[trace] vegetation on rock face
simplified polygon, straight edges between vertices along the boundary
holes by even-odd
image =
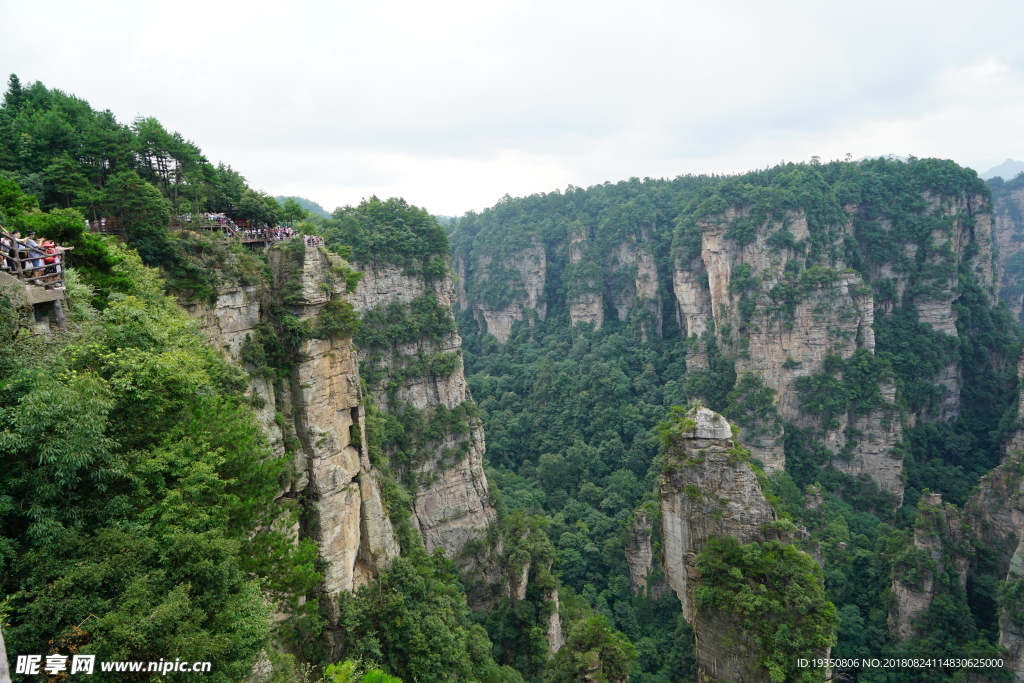
[[[503,346],[482,332],[469,310],[459,318],[468,378],[480,406],[488,440],[489,479],[500,488],[507,505],[547,515],[563,580],[635,643],[651,643],[674,632],[668,623],[638,617],[636,597],[618,589],[629,579],[623,558],[629,510],[639,505],[660,472],[657,426],[675,406],[697,399],[751,429],[783,428],[788,471],[770,476],[768,494],[812,535],[805,543],[825,553],[825,588],[841,619],[835,652],[935,652],[935,640],[895,644],[888,630],[885,605],[890,584],[890,563],[911,541],[898,530],[916,519],[919,492],[927,486],[962,504],[978,476],[996,464],[1015,396],[1014,366],[1019,342],[1013,322],[974,279],[980,257],[965,251],[959,268],[954,254],[940,244],[958,222],[970,231],[976,213],[989,210],[989,192],[972,172],[945,161],[925,159],[896,162],[882,159],[858,163],[790,164],[733,178],[687,177],[670,181],[636,180],[503,201],[450,227],[453,254],[469,271],[467,304],[502,305],[472,273],[484,261],[491,288],[493,273],[506,273],[508,290],[516,293],[523,285],[511,263],[527,250],[546,250],[545,318],[519,322]],[[843,454],[826,449],[820,429],[780,423],[772,396],[756,373],[736,373],[735,354],[742,353],[746,329],[714,328],[701,340],[680,341],[671,288],[672,270],[699,262],[702,226],[723,221],[727,239],[749,244],[770,220],[776,223],[765,244],[771,254],[791,253],[778,283],[763,283],[751,268],[734,267],[730,295],[747,305],[737,312],[743,325],[761,325],[762,313],[783,326],[803,299],[852,276],[852,294],[874,297],[876,350],[831,355],[821,368],[806,368],[797,386],[804,413],[828,425],[884,407],[892,421],[909,411],[922,416],[898,446],[908,471],[905,503],[901,511],[873,482],[840,473],[826,464]],[[664,307],[662,335],[641,340],[639,325],[609,304],[619,287],[609,255],[620,245],[638,240],[653,252]],[[946,631],[936,606],[935,638],[977,652],[995,640],[993,576],[981,569],[955,610],[966,609],[980,626],[975,635]],[[946,335],[919,321],[918,303],[932,303],[944,289],[953,295],[958,335]],[[952,364],[964,373],[959,417],[948,422],[931,421],[944,398],[938,375]],[[603,329],[570,328],[568,305],[582,295],[601,295],[605,308]],[[659,660],[646,658],[642,651],[631,680],[660,681]],[[707,368],[686,368],[684,358],[689,350],[706,352]],[[797,218],[807,218],[808,237],[798,241],[792,229]],[[810,490],[825,501],[814,510],[804,506]],[[951,216],[935,215],[956,202],[966,210]],[[895,385],[896,403],[890,404],[881,389]],[[877,680],[872,672],[851,672],[865,682]],[[626,497],[620,485],[628,480],[637,482]],[[852,444],[866,436],[853,431],[845,435]],[[803,367],[789,358],[785,369]]]
[[[747,637],[755,648],[753,653],[773,682],[822,680],[822,672],[803,669],[797,663],[798,657],[813,657],[816,653],[823,656],[834,642],[833,634],[838,622],[835,606],[826,600],[822,587],[822,571],[810,556],[789,545],[774,541],[741,545],[733,537],[711,538],[697,557],[697,568],[701,574],[695,593],[698,609],[712,618],[716,612],[725,614],[736,631],[734,636],[742,653]]]
[[[0,370],[0,472],[0,590],[8,596],[5,635],[9,652],[46,653],[53,648],[97,655],[100,660],[150,660],[176,657],[217,662],[212,679],[229,682],[246,676],[259,650],[269,646],[271,609],[290,616],[278,626],[284,640],[318,618],[315,600],[303,600],[316,584],[315,548],[307,542],[296,545],[288,532],[291,513],[274,504],[284,463],[274,459],[241,394],[246,380],[200,340],[194,323],[163,294],[163,281],[130,251],[106,243],[113,265],[111,282],[130,282],[131,287],[108,294],[103,311],[90,308],[86,297],[68,301],[78,320],[69,332],[56,338],[20,337],[5,345],[5,363]]]

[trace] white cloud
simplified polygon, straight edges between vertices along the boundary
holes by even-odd
[[[742,171],[790,159],[890,153],[949,157],[982,169],[1009,157],[1024,158],[1024,142],[1016,132],[1024,109],[1024,51],[1018,36],[1024,5],[1007,1],[976,4],[868,0],[843,6],[803,0],[792,2],[646,0],[640,3],[524,0],[415,2],[407,0],[271,3],[264,0],[98,1],[41,0],[23,4],[0,0],[0,23],[38,29],[10,31],[0,53],[7,71],[75,93],[99,108],[110,108],[123,120],[152,114],[269,192],[307,196],[326,206],[355,202],[364,196],[399,194],[436,212],[452,214],[489,205],[502,196],[639,176],[670,176],[690,172]]]

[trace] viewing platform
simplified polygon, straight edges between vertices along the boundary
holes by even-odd
[[[62,302],[65,296],[65,257],[70,248],[62,247],[42,238],[40,243],[30,237],[22,238],[0,227],[0,288],[12,294],[20,307],[33,307],[33,330],[38,331],[50,331],[35,329],[41,325],[49,328],[50,314],[59,329],[64,329],[64,314]]]

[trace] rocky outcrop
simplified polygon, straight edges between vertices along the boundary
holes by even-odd
[[[1024,476],[1024,454],[1017,450],[1007,455],[1001,465],[980,480],[976,493],[968,501],[964,514],[970,521],[974,539],[990,552],[996,564],[997,575],[1004,576],[1008,588],[1019,585],[1024,578]],[[1015,612],[1011,610],[1012,601],[1001,610],[999,621],[999,645],[1006,652],[1005,667],[1014,673],[1015,681],[1024,683],[1024,625],[1021,621],[1018,601]]]
[[[630,572],[631,584],[634,592],[644,592],[648,586],[648,578],[653,566],[653,549],[651,541],[654,521],[642,508],[634,511],[632,527],[628,530],[627,542],[624,550],[627,563]]]
[[[503,292],[498,296],[512,299],[506,304],[497,304],[484,297],[473,299],[471,303],[474,315],[482,329],[496,337],[500,343],[505,343],[511,334],[512,325],[527,318],[530,313],[542,320],[546,317],[547,304],[544,294],[547,271],[546,251],[544,245],[534,244],[503,259],[496,259],[490,256],[478,256],[472,275],[475,290],[489,286],[491,291]]]
[[[888,617],[889,630],[900,641],[906,641],[917,633],[915,621],[930,606],[937,595],[948,588],[942,585],[941,577],[950,569],[958,576],[960,589],[966,588],[968,565],[972,550],[969,536],[965,529],[960,511],[954,505],[943,504],[941,494],[925,493],[918,506],[920,514],[914,530],[913,542],[909,552],[894,564],[892,582],[894,605]]]
[[[694,596],[701,576],[696,564],[697,556],[711,537],[731,536],[742,544],[780,539],[779,533],[768,526],[777,521],[777,514],[765,497],[750,465],[737,455],[730,425],[724,418],[705,408],[692,409],[686,417],[693,422],[692,427],[666,455],[660,491],[664,568],[668,582],[681,601],[684,616],[694,629],[701,680],[740,681],[767,681],[767,673],[759,668],[753,639],[734,623],[731,617],[716,610],[700,609]],[[741,640],[747,647],[736,647]]]
[[[1019,452],[1024,452],[1024,355],[1022,355],[1018,362],[1017,370],[1018,384],[1018,399],[1015,429],[1011,433],[1010,437],[1003,445],[1003,459],[1015,455]]]
[[[677,261],[673,274],[673,287],[676,300],[678,321],[685,337],[701,337],[707,332],[712,310],[710,292],[707,283],[707,273],[701,260],[695,259],[687,263]]]
[[[299,501],[304,508],[296,535],[315,540],[323,567],[325,606],[333,623],[337,597],[368,582],[399,553],[399,547],[381,499],[377,476],[368,459],[358,363],[350,338],[307,339],[298,351],[298,359],[283,379],[270,372],[250,377],[250,392],[259,417],[277,453],[292,455],[292,477],[280,498]],[[273,249],[267,254],[274,280],[269,288],[227,282],[221,287],[215,304],[193,303],[183,304],[214,347],[222,349],[229,361],[244,366],[244,347],[256,338],[258,325],[266,318],[270,305],[281,305],[281,291],[287,286],[291,292],[287,309],[300,320],[313,320],[333,298],[345,297],[344,286],[332,273],[346,265],[337,255],[309,246],[303,251]]]
[[[553,611],[549,620],[549,626],[546,636],[548,643],[550,653],[552,657],[565,645],[565,636],[563,631],[560,613],[560,604],[557,589],[552,589],[547,596],[547,600],[553,603]]]
[[[975,543],[986,550],[995,563],[996,575],[1005,577],[1006,586],[1010,592],[1024,580],[1024,428],[1017,426],[1003,444],[1003,456],[1001,464],[981,479],[976,490],[967,503],[964,514],[971,526],[971,532]],[[1024,621],[1019,610],[1021,603],[1009,599],[1001,611],[999,621],[999,646],[1004,649],[1006,668],[1014,672],[1015,682],[1024,683]],[[1021,425],[1024,417],[1024,383],[1021,383],[1017,409],[1017,425]],[[1024,356],[1018,365],[1018,379],[1024,378]]]
[[[580,224],[575,224],[569,240],[568,248],[569,272],[566,279],[571,289],[568,295],[570,321],[572,325],[583,324],[593,325],[594,329],[600,329],[604,322],[603,283],[599,272],[586,272],[586,264],[592,255],[588,253],[589,241],[586,229]]]
[[[707,294],[720,345],[735,355],[737,373],[752,373],[775,393],[778,421],[745,427],[744,441],[769,472],[785,468],[780,421],[823,431],[825,446],[844,456],[832,462],[838,469],[853,474],[866,473],[883,489],[902,499],[902,485],[898,476],[903,462],[892,450],[902,434],[894,410],[881,406],[866,416],[840,415],[838,424],[825,425],[815,416],[801,412],[795,380],[820,372],[827,355],[849,358],[858,349],[874,350],[873,296],[858,274],[838,263],[807,269],[803,250],[770,244],[773,236],[786,229],[791,245],[808,239],[807,219],[800,213],[790,213],[785,220],[765,223],[748,244],[740,246],[726,236],[732,222],[749,219],[749,210],[730,208],[716,221],[702,224],[702,262],[707,274]],[[685,293],[687,304],[684,314],[699,329],[706,325],[700,317],[702,296],[695,288],[701,282],[695,273],[676,272],[676,291]],[[881,388],[890,403],[894,402],[894,386]],[[851,442],[848,434],[862,433],[864,437]]]
[[[996,193],[992,233],[998,253],[997,267],[999,275],[998,285],[1000,297],[1004,299],[1018,322],[1024,322],[1024,268],[1019,268],[1020,257],[1015,257],[1024,247],[1024,187],[1018,187],[1010,190]]]
[[[426,338],[359,350],[359,358],[364,364],[372,359],[376,378],[370,387],[370,397],[380,410],[394,414],[413,410],[429,421],[439,415],[461,410],[467,415],[461,423],[448,425],[440,437],[422,445],[423,453],[412,465],[414,471],[401,473],[417,485],[413,506],[413,524],[420,532],[429,552],[441,547],[449,557],[456,557],[470,540],[480,538],[496,517],[483,468],[485,442],[481,420],[471,416],[473,403],[465,379],[461,358],[446,375],[433,374],[428,363],[420,372],[409,372],[410,365],[426,359],[448,356],[460,353],[461,339],[454,331],[438,339]],[[418,275],[409,275],[403,267],[385,264],[363,266],[364,275],[353,297],[355,309],[361,314],[399,304],[406,304],[426,294],[433,294],[442,315],[452,317],[455,303],[454,285],[450,277],[429,281]]]
[[[1013,672],[1015,682],[1019,683],[1024,680],[1024,624],[1021,619],[1019,609],[1014,613],[1005,607],[1001,612],[999,623],[999,646],[1006,653],[1005,662],[1005,668]],[[1019,587],[1024,579],[1024,537],[1012,557],[1006,580],[1008,587]]]
[[[631,241],[620,243],[606,258],[605,266],[607,294],[618,315],[618,319],[625,321],[632,317],[636,318],[642,341],[647,341],[649,333],[660,335],[662,330],[661,301],[657,270],[650,244],[644,242]]]
[[[692,432],[682,438],[682,443],[669,451],[661,482],[660,499],[665,572],[669,583],[681,600],[685,617],[692,622],[698,611],[692,595],[695,556],[711,537],[732,536],[742,544],[766,540],[773,535],[764,532],[763,525],[777,521],[777,514],[765,497],[750,465],[730,454],[735,445],[729,423],[722,417],[705,408],[691,410],[687,417],[696,422]]]

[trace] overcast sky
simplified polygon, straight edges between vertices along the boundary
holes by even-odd
[[[983,172],[1007,158],[1024,159],[1024,2],[1008,0],[977,3],[872,1],[838,3],[756,0],[613,2],[508,0],[402,0],[350,1],[120,0],[0,0],[0,65],[4,71],[75,94],[129,122],[137,115],[153,116],[199,145],[213,162],[225,161],[267,193],[304,196],[332,209],[370,195],[400,196],[435,213],[455,215],[492,205],[506,193],[515,196],[637,177],[672,177],[686,173],[746,171],[788,160],[893,154],[950,158]]]

